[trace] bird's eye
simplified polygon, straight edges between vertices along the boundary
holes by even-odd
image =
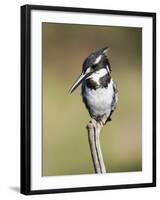
[[[93,64],[92,67],[92,69],[95,69],[97,66],[97,64]]]

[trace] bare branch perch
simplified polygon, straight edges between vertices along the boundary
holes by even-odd
[[[103,125],[99,124],[99,123],[92,119],[89,123],[86,128],[87,128],[88,134],[88,138],[90,146],[91,153],[94,166],[96,174],[97,173],[106,173],[105,165],[104,162],[101,149],[100,144],[100,133]]]

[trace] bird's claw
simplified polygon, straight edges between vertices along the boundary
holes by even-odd
[[[90,125],[91,123],[93,127],[97,129],[98,128],[98,124],[96,120],[92,118],[90,121]]]
[[[102,127],[103,126],[106,124],[107,120],[106,115],[103,115],[99,121],[99,123]]]

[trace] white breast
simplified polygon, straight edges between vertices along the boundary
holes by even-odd
[[[95,90],[93,89],[91,89],[86,86],[85,86],[83,95],[84,95],[88,105],[91,111],[92,115],[97,116],[106,114],[107,118],[110,115],[112,102],[114,93],[113,88],[113,81],[111,80],[107,88],[99,88]]]

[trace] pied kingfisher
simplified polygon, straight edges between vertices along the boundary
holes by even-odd
[[[88,111],[92,119],[96,120],[99,123],[106,124],[106,122],[111,121],[111,116],[116,107],[118,99],[118,95],[117,86],[114,80],[112,79],[111,74],[111,66],[109,61],[107,57],[108,47],[106,47],[97,50],[91,53],[84,61],[81,74],[72,86],[70,90],[70,94],[71,93],[82,83],[82,88],[81,92],[84,104],[85,104]]]

